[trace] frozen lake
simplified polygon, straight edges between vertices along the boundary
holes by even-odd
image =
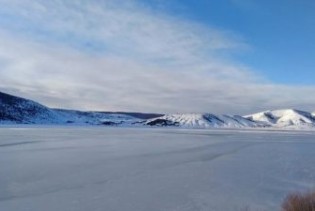
[[[252,211],[268,211],[279,210],[281,201],[289,192],[314,188],[315,184],[315,133],[307,132],[252,132],[208,130],[99,128],[0,128],[0,210],[7,211],[231,211],[240,211],[249,206]]]

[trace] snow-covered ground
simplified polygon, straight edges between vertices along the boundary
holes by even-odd
[[[278,210],[282,200],[289,192],[314,188],[315,182],[315,132],[285,132],[208,130],[117,128],[92,127],[88,128],[81,127],[65,128],[51,127],[0,128],[0,211],[145,211],[236,211],[249,207],[253,210]]]

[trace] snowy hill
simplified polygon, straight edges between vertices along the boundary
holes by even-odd
[[[53,110],[59,114],[68,124],[80,124],[103,125],[113,126],[124,125],[133,125],[139,122],[146,120],[147,118],[159,116],[158,114],[151,114],[135,113],[113,112],[88,112],[72,110],[56,109],[51,109]]]
[[[71,110],[56,109],[52,109],[31,100],[26,99],[14,96],[0,92],[0,123],[5,124],[65,124],[86,125],[84,124],[93,125],[129,125],[134,124],[137,122],[145,120],[149,118],[160,116],[161,115],[155,114],[151,114],[114,112],[87,112]]]
[[[255,122],[237,115],[232,116],[230,115],[220,115],[208,114],[170,114],[166,115],[146,121],[146,125],[157,126],[178,126],[186,128],[235,128],[262,127],[263,124]]]
[[[233,115],[216,115],[208,113],[200,114],[196,113],[188,114],[169,114],[165,115],[157,114],[133,113],[123,112],[88,112],[72,110],[54,109],[47,107],[31,100],[25,99],[0,92],[0,124],[37,124],[78,125],[94,125],[117,126],[156,126],[154,127],[169,126],[187,128],[264,128],[266,127],[280,129],[278,128],[291,129],[315,129],[315,113],[311,113],[292,109],[267,111],[245,116]]]
[[[0,92],[0,122],[11,123],[35,124],[46,123],[58,123],[62,120],[59,114],[46,107],[33,101],[18,97],[17,97]]]
[[[267,111],[245,116],[233,115],[226,115],[202,114],[170,114],[166,115],[156,118],[150,119],[145,122],[146,125],[155,126],[176,126],[186,128],[262,128],[303,129],[315,129],[315,115],[308,112],[291,109],[286,109],[280,110]]]
[[[272,127],[283,128],[293,127],[300,128],[315,127],[315,116],[308,112],[296,110],[294,109],[286,109],[284,110],[279,110],[267,111],[254,114],[245,116],[244,117],[250,120],[268,125]]]

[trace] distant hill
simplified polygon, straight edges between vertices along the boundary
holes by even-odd
[[[291,129],[315,129],[315,113],[308,112],[292,109],[274,110],[266,111],[244,116],[234,115],[217,115],[209,113],[197,114],[165,114],[121,112],[105,112],[83,111],[59,109],[49,108],[34,101],[0,92],[0,124],[50,124],[61,125],[65,124],[69,125],[93,125],[116,126],[145,126],[164,127],[169,126],[187,128],[258,128]]]
[[[286,109],[282,110],[276,110],[266,111],[250,115],[245,116],[245,118],[258,122],[263,123],[271,127],[284,128],[296,128],[311,127],[315,127],[315,116],[308,112],[292,109]]]
[[[115,125],[126,124],[124,125],[133,124],[146,120],[150,118],[154,118],[162,115],[159,114],[131,113],[125,112],[88,112],[72,110],[59,109],[55,109],[49,108],[34,101],[0,92],[0,123],[4,124],[78,124],[82,125],[86,124],[93,125]]]
[[[25,124],[51,123],[58,123],[60,118],[58,114],[47,107],[33,101],[26,99],[14,96],[0,92],[0,120],[4,122],[21,123]]]
[[[159,126],[159,122],[163,122],[162,120],[166,121],[170,125],[176,125],[187,128],[245,128],[260,127],[264,126],[264,125],[237,115],[232,116],[230,115],[216,115],[207,113],[209,114],[171,114],[149,120],[145,123],[148,125],[152,125],[155,121]]]

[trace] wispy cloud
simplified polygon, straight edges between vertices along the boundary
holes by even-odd
[[[76,1],[54,0],[50,1],[42,0],[1,0],[0,19],[0,72],[1,88],[14,94],[21,94],[52,106],[61,107],[86,109],[170,112],[214,112],[218,113],[231,112],[239,113],[250,112],[264,108],[274,108],[286,106],[299,107],[309,109],[315,105],[315,101],[307,97],[315,91],[315,87],[291,87],[271,84],[245,66],[237,64],[227,57],[232,51],[245,49],[248,47],[239,36],[229,32],[207,27],[199,24],[176,18],[166,14],[157,14],[149,8],[140,5],[135,1],[106,1],[86,0]]]

